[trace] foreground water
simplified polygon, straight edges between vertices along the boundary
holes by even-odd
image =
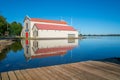
[[[0,72],[8,71],[13,70],[23,69],[41,67],[54,65],[71,63],[84,61],[93,60],[100,60],[102,61],[107,60],[112,61],[113,59],[115,60],[120,58],[120,37],[88,37],[88,38],[80,40],[76,39],[64,40],[21,40],[17,41],[11,45],[9,46],[0,53]],[[118,62],[120,61],[115,61]]]

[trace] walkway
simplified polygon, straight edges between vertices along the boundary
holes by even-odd
[[[120,80],[120,65],[112,63],[106,62],[90,61],[86,61],[88,62],[81,62],[69,64],[58,65],[54,66],[38,68],[28,69],[22,70],[18,70],[14,71],[4,72],[0,74],[0,80]]]

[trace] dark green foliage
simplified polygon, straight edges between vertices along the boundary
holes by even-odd
[[[4,35],[5,33],[6,30],[7,32],[7,22],[5,17],[4,19],[4,17],[0,15],[0,36]]]
[[[20,23],[18,23],[15,21],[11,23],[9,23],[6,21],[6,17],[5,19],[1,14],[0,17],[0,36],[5,36],[7,34],[8,35],[15,36],[19,36],[21,32],[22,28],[22,24]]]
[[[22,27],[21,23],[13,22],[12,22],[10,26],[10,34],[16,36],[16,35],[19,36],[21,32],[22,28]]]

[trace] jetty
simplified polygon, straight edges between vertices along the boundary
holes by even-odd
[[[19,70],[4,72],[0,73],[0,80],[120,80],[120,65],[118,64],[108,62],[92,61],[88,61],[84,62],[80,62],[68,64],[57,65],[53,66],[43,67],[39,68],[35,68],[29,69]]]

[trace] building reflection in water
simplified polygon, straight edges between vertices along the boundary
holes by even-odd
[[[69,40],[65,39],[61,40],[63,39],[59,40],[21,40],[21,43],[24,49],[24,54],[26,58],[27,61],[34,58],[41,58],[53,56],[61,56],[62,54],[62,56],[66,54],[67,52],[67,51],[71,50],[78,45],[78,39],[67,39]]]

